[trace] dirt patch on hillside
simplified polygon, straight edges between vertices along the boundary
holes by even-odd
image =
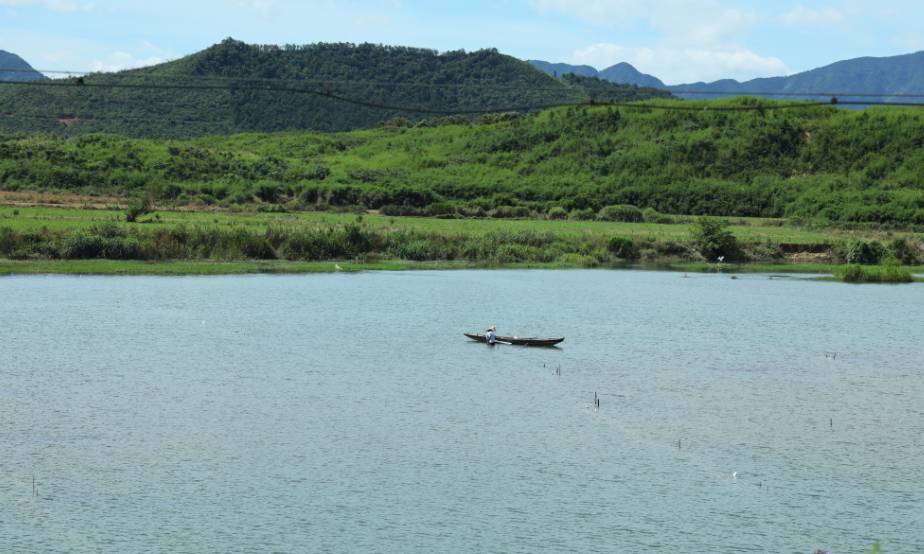
[[[117,197],[101,196],[95,196],[55,193],[8,191],[0,191],[0,205],[24,207],[65,207],[91,209],[122,209],[126,207],[125,200]]]

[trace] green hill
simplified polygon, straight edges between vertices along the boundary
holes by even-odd
[[[402,120],[379,128],[345,133],[309,133],[249,134],[181,140],[131,139],[102,135],[65,138],[53,135],[0,139],[0,188],[8,190],[49,190],[133,196],[152,193],[163,202],[224,206],[253,204],[262,209],[376,209],[395,214],[514,217],[593,217],[607,206],[625,204],[662,213],[803,218],[846,224],[924,225],[924,111],[913,108],[879,108],[858,112],[825,107],[781,108],[783,104],[744,98],[712,102],[649,100],[672,110],[605,106],[560,108],[537,113],[488,115],[473,119],[455,117],[413,122]],[[629,209],[603,211],[602,216],[642,217]],[[659,214],[649,211],[643,217],[657,221]]]
[[[68,135],[103,132],[139,137],[184,137],[252,131],[265,132],[295,130],[339,131],[371,127],[399,116],[414,121],[435,116],[474,112],[522,111],[585,101],[590,97],[581,82],[559,80],[545,74],[526,63],[493,50],[438,53],[432,50],[364,44],[315,44],[303,46],[250,45],[231,39],[184,58],[152,67],[107,74],[92,74],[79,79],[38,83],[40,86],[0,85],[0,111],[14,116],[0,119],[0,132],[54,132]],[[610,98],[639,98],[639,88],[614,85],[603,96]]]

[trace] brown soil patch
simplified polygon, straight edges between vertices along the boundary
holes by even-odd
[[[26,207],[64,207],[98,209],[124,209],[126,205],[124,199],[116,197],[100,196],[91,196],[74,194],[19,191],[0,191],[0,205]]]
[[[809,252],[800,252],[791,254],[787,258],[791,263],[802,264],[834,264],[838,261],[834,255],[830,251],[821,253]]]

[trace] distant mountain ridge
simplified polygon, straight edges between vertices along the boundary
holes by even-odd
[[[732,79],[724,79],[708,83],[702,82],[674,85],[666,85],[658,78],[640,72],[630,64],[623,62],[601,71],[589,66],[576,66],[529,60],[533,66],[549,73],[565,74],[569,72],[589,76],[595,76],[608,81],[668,90],[683,98],[719,98],[746,94],[778,98],[782,95],[798,95],[802,93],[810,93],[795,98],[823,100],[830,100],[832,95],[839,95],[839,100],[909,102],[923,100],[902,98],[903,94],[924,93],[924,51],[914,53],[887,57],[864,57],[840,61],[818,68],[787,76],[754,79],[742,82]],[[851,97],[844,92],[865,95],[882,95],[870,97]]]
[[[28,63],[19,56],[13,53],[2,50],[0,50],[0,81],[9,81],[26,82],[44,79],[45,76],[32,68]]]
[[[664,83],[656,77],[643,73],[639,71],[629,63],[622,62],[600,71],[599,78],[617,83],[621,83],[634,84],[641,87],[647,87],[663,89],[666,88]]]
[[[667,89],[666,85],[659,79],[653,76],[639,72],[635,67],[628,63],[622,62],[599,71],[595,68],[585,65],[573,65],[562,63],[552,63],[539,60],[526,60],[529,64],[553,76],[560,77],[569,73],[586,77],[593,77],[619,84],[626,84],[649,88]]]
[[[599,73],[597,69],[593,67],[585,65],[572,65],[564,63],[553,63],[537,60],[527,60],[527,63],[546,73],[555,77],[561,77],[568,74],[572,74],[584,77],[600,77]]]
[[[889,57],[864,57],[841,61],[825,66],[785,77],[760,78],[742,82],[730,79],[707,83],[695,83],[666,87],[673,91],[690,91],[695,94],[680,94],[684,97],[704,97],[715,98],[729,95],[714,94],[698,95],[694,92],[742,94],[746,92],[758,95],[817,93],[823,96],[808,95],[803,98],[829,99],[831,95],[840,95],[839,99],[861,100],[842,93],[882,95],[875,97],[863,97],[863,101],[881,101],[910,102],[916,99],[902,98],[898,95],[924,92],[924,51]]]

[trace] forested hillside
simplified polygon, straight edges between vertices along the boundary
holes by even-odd
[[[248,134],[187,140],[137,140],[108,136],[6,138],[0,141],[0,188],[11,190],[55,190],[135,196],[152,194],[161,202],[225,206],[252,204],[265,209],[378,209],[388,213],[457,216],[532,217],[641,217],[640,212],[601,212],[609,205],[632,205],[657,221],[657,213],[807,218],[845,224],[924,225],[924,111],[912,108],[884,108],[855,112],[826,107],[779,109],[782,105],[748,98],[708,103],[651,99],[669,109],[598,107],[570,107],[535,113],[426,120],[415,125],[407,120],[372,130],[330,134],[316,133]]]
[[[338,131],[370,127],[399,116],[414,121],[441,115],[477,112],[526,111],[557,105],[582,102],[591,98],[580,82],[557,80],[521,61],[492,50],[438,53],[430,50],[363,44],[315,44],[303,46],[250,45],[230,39],[199,53],[158,66],[28,86],[7,84],[0,86],[0,127],[0,132],[51,132],[67,135],[105,132],[137,137],[187,137],[238,132],[299,130]],[[633,87],[607,87],[606,98],[634,99],[643,96]]]

